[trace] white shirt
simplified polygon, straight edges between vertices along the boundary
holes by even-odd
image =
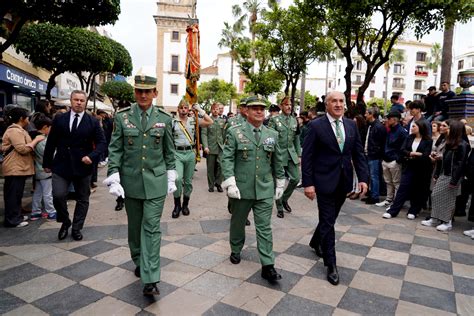
[[[415,152],[416,152],[418,148],[421,141],[421,139],[419,139],[415,138],[412,144],[412,151]]]
[[[83,116],[85,112],[77,113],[72,110],[70,112],[70,119],[69,124],[70,132],[72,129],[73,123],[76,114],[79,114],[77,126],[79,126],[80,123]]]
[[[336,127],[336,119],[332,117],[329,113],[326,113],[328,119],[332,128],[334,134],[337,140]],[[343,138],[345,141],[345,131],[343,122],[343,118],[342,117],[338,119],[340,120],[339,121],[340,129],[342,133]]]

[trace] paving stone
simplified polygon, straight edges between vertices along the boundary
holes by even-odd
[[[134,315],[141,310],[137,307],[116,299],[109,296],[107,296],[102,299],[84,307],[71,314],[73,316],[79,316],[102,315]]]
[[[311,260],[317,260],[318,258],[315,253],[313,249],[308,245],[304,245],[297,243],[295,243],[295,244],[288,248],[284,253],[291,255],[305,258]]]
[[[233,278],[212,272],[208,271],[185,285],[183,288],[191,291],[200,295],[206,296],[213,299],[221,299],[232,291],[239,286],[242,282],[241,280]]]
[[[371,273],[385,276],[399,279],[403,279],[405,275],[406,269],[405,265],[396,264],[384,261],[368,258],[364,260],[364,261],[360,267],[360,271],[363,271]]]
[[[222,255],[202,249],[189,254],[179,260],[183,262],[204,269],[210,269],[215,266],[219,264],[229,257]]]
[[[473,315],[474,313],[474,297],[456,293],[456,297],[457,313],[462,316],[467,315]]]
[[[179,243],[198,248],[203,248],[217,241],[215,238],[212,238],[205,235],[191,235],[193,236],[188,236],[177,241]]]
[[[0,272],[11,268],[19,266],[25,263],[25,261],[10,255],[5,254],[0,256]]]
[[[170,284],[180,287],[194,279],[200,275],[205,272],[205,270],[194,266],[179,262],[180,261],[175,261],[165,266],[161,271],[161,280]]]
[[[315,263],[315,261],[301,257],[291,255],[287,254],[281,254],[276,257],[275,262],[275,266],[286,271],[292,272],[303,275],[307,273]]]
[[[299,315],[303,316],[316,314],[319,315],[332,315],[334,308],[328,305],[323,304],[312,301],[307,299],[292,295],[287,295],[281,299],[268,314],[270,316],[274,316]]]
[[[145,310],[156,315],[200,315],[213,306],[217,301],[215,300],[184,289],[178,289],[162,299],[148,306]]]
[[[219,302],[214,305],[202,315],[205,316],[218,316],[222,315],[235,316],[249,316],[258,315],[235,307],[234,307],[230,305]]]
[[[453,262],[459,263],[467,265],[474,265],[474,257],[473,255],[464,253],[456,252],[451,251],[451,258]]]
[[[237,265],[231,263],[230,260],[224,260],[223,262],[216,266],[211,269],[214,272],[218,273],[243,280],[246,280],[257,271],[261,271],[261,265],[252,261],[243,260]]]
[[[338,266],[338,270],[340,282],[340,284],[348,286],[351,282],[357,271],[352,269],[347,268],[340,266]],[[327,267],[324,266],[322,262],[319,262],[313,266],[312,269],[305,275],[312,277],[317,278],[321,280],[327,280]]]
[[[439,249],[449,250],[449,243],[446,241],[435,239],[418,236],[415,236],[413,243],[414,244],[416,244]]]
[[[449,313],[445,311],[440,310],[421,305],[408,302],[400,300],[398,304],[396,313],[395,315],[399,316],[414,315],[418,315],[441,316],[454,316],[457,314],[453,313]]]
[[[402,285],[403,281],[398,279],[393,278],[370,273],[362,271],[358,271],[355,275],[350,285],[351,288],[357,288],[357,289],[391,298],[398,299]]]
[[[47,296],[32,303],[33,305],[50,314],[55,315],[65,315],[70,314],[79,309],[103,298],[106,295],[79,284],[75,284],[63,290]]]
[[[404,282],[399,299],[421,305],[427,306],[433,308],[455,313],[456,311],[456,307],[455,296],[453,292],[448,291],[426,286],[419,284],[408,282]]]
[[[87,244],[83,246],[72,249],[71,251],[85,256],[92,257],[111,250],[118,248],[120,246],[100,240],[95,242]]]
[[[409,252],[411,248],[411,244],[395,241],[378,238],[377,240],[373,246],[375,247],[387,249],[402,252]]]
[[[79,282],[95,275],[113,268],[114,267],[110,265],[93,259],[88,259],[58,270],[54,273],[61,275],[74,281]]]
[[[128,247],[119,247],[106,252],[104,252],[93,257],[93,259],[115,266],[120,265],[130,260],[130,251]]]
[[[397,300],[395,299],[360,290],[351,288],[348,288],[337,307],[353,312],[365,315],[385,315],[394,314],[396,310],[397,306]]]
[[[358,244],[351,243],[342,241],[338,241],[336,244],[336,252],[343,252],[355,255],[364,257],[369,253],[370,247]]]
[[[241,259],[243,260],[252,261],[258,263],[260,263],[260,259],[257,248],[255,247],[248,247],[244,249],[243,249],[241,253]],[[230,248],[229,250],[229,256],[230,254]]]
[[[378,237],[381,231],[379,230],[371,229],[363,227],[353,226],[347,231],[350,233],[356,234],[373,237]]]
[[[25,264],[21,265],[11,269],[3,271],[0,271],[0,289],[2,289],[24,282],[45,274],[49,272],[44,269],[29,263]]]
[[[453,276],[455,292],[458,293],[473,296],[474,296],[474,282],[472,279],[460,277],[458,276]]]
[[[448,261],[451,261],[451,252],[447,250],[440,249],[413,244],[410,253],[413,254],[430,258],[435,258]]]
[[[347,287],[341,284],[337,286],[333,286],[326,280],[322,280],[307,276],[303,276],[300,280],[293,288],[289,293],[293,295],[311,300],[316,302],[335,307],[339,304],[340,301],[347,289]]]
[[[411,254],[409,258],[408,265],[411,266],[443,273],[452,274],[453,272],[452,266],[451,262],[446,261],[433,258],[424,257]]]
[[[406,265],[408,261],[409,255],[410,254],[406,253],[385,249],[376,247],[372,247],[367,257],[370,258],[379,260],[393,263],[398,264]]]
[[[0,314],[4,315],[3,314],[15,309],[26,304],[27,303],[23,300],[13,295],[2,290],[0,290]]]
[[[81,284],[106,294],[109,294],[136,281],[136,278],[133,272],[129,271],[116,267],[112,268],[112,269],[102,272],[80,282]]]
[[[206,220],[200,221],[201,226],[204,233],[211,233],[228,232],[229,230],[230,225],[230,221],[231,220],[228,219],[224,220]]]
[[[366,225],[370,224],[366,221],[354,216],[350,215],[345,215],[347,216],[340,216],[336,219],[336,223],[339,225],[349,226],[362,225]]]
[[[62,251],[64,252],[57,253],[40,259],[36,261],[32,262],[34,264],[50,271],[54,271],[71,265],[84,260],[88,259],[88,257],[73,252],[67,251]]]
[[[261,277],[261,270],[258,271],[251,276],[246,281],[253,284],[257,284],[268,288],[286,293],[288,293],[300,279],[301,279],[302,275],[294,273],[287,271],[281,270],[277,268],[276,271],[282,275],[282,279],[274,282],[270,282],[266,280]]]
[[[156,302],[162,299],[177,289],[177,287],[172,285],[165,282],[160,282],[157,286],[160,292],[160,295],[154,296],[144,296],[142,290],[143,292],[143,285],[140,280],[137,279],[137,281],[114,292],[109,295],[116,298],[120,300],[143,309]]]
[[[50,315],[46,313],[30,304],[28,304],[19,307],[4,314],[1,315],[6,316],[22,316],[26,315],[31,316],[46,316]]]

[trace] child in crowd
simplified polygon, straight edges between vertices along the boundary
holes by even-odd
[[[42,167],[44,151],[47,139],[52,123],[51,119],[46,117],[42,117],[35,122],[35,125],[38,132],[46,137],[46,138],[35,147],[35,188],[32,204],[32,209],[31,220],[36,220],[40,218],[56,219],[56,212],[53,204],[52,189],[52,173],[46,173]],[[42,212],[42,202],[43,200],[45,212]]]

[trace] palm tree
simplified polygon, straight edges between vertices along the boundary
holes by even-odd
[[[237,53],[236,48],[240,40],[241,40],[242,32],[245,28],[244,24],[242,23],[243,19],[238,19],[232,26],[228,22],[224,22],[224,29],[222,30],[220,42],[219,40],[218,44],[219,48],[226,47],[230,49],[231,64],[230,83],[233,84],[233,79],[234,61],[237,57]]]
[[[397,62],[401,62],[405,61],[405,57],[404,50],[398,49],[393,49],[390,56],[388,62],[384,63],[385,73],[386,71],[385,76],[386,80],[385,85],[385,94],[384,111],[384,115],[388,114],[387,113],[388,99],[388,92],[389,72],[390,68],[393,63]]]
[[[453,46],[454,28],[454,24],[449,23],[447,18],[445,18],[445,26],[443,36],[442,58],[441,65],[441,79],[440,77],[441,82],[446,82],[451,83],[451,74],[452,60]]]
[[[442,57],[442,53],[441,46],[439,43],[434,43],[431,49],[431,55],[430,60],[427,65],[427,67],[433,71],[434,77],[434,86],[437,86],[437,81],[438,69],[441,64]]]

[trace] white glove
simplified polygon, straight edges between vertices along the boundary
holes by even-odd
[[[109,187],[109,193],[117,197],[121,197],[124,198],[124,190],[120,183],[112,183]]]
[[[112,174],[103,181],[103,185],[104,184],[108,186],[109,186],[113,183],[117,183],[120,184],[120,177],[118,172],[116,172]]]
[[[204,116],[206,113],[199,105],[195,103],[194,105],[193,103],[192,109],[196,111],[197,111],[200,116]]]
[[[276,183],[275,196],[274,195],[275,200],[279,200],[282,196],[284,192],[285,183],[285,179],[276,179]]]
[[[177,189],[176,184],[177,174],[176,170],[167,170],[168,186],[167,193],[170,194],[176,191]]]
[[[229,198],[240,199],[240,192],[236,184],[235,177],[233,176],[231,177],[230,177],[223,182],[222,183],[221,187],[227,190],[227,195]]]

